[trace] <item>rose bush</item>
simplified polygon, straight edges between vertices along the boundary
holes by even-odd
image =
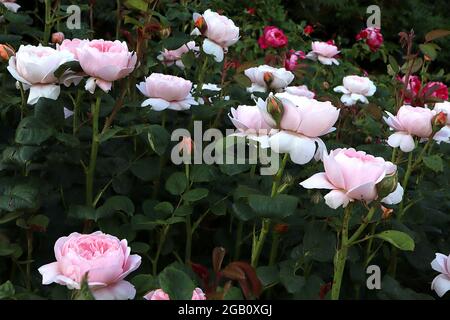
[[[413,17],[399,18],[404,12],[383,6],[382,28],[368,27],[362,22],[367,8],[338,2],[331,9],[347,11],[332,15],[323,1],[303,3],[304,11],[277,0],[235,1],[92,1],[82,7],[80,26],[72,29],[65,10],[73,1],[16,1],[0,2],[0,91],[0,299],[80,299],[195,300],[261,299],[418,299],[449,298],[448,256],[450,252],[449,183],[450,126],[447,19],[426,20],[432,28]],[[368,266],[379,265],[381,290],[369,290],[366,285]]]

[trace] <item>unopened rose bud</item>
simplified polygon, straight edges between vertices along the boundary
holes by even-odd
[[[434,131],[437,131],[447,124],[447,114],[443,112],[439,112],[433,119],[433,127]]]
[[[386,175],[383,180],[376,184],[377,193],[379,198],[382,199],[384,198],[393,192],[394,192],[397,187],[398,181],[398,176],[396,171],[395,173],[390,175]]]
[[[266,108],[268,113],[270,114],[277,124],[277,126],[279,125],[283,115],[284,111],[283,103],[277,98],[272,95],[271,95],[267,98],[266,103]]]
[[[365,143],[367,144],[371,144],[373,142],[373,138],[371,136],[367,136],[365,139]]]
[[[207,30],[207,25],[205,19],[201,16],[195,21],[195,27],[199,29],[202,34]]]
[[[161,38],[164,39],[169,37],[171,33],[171,28],[169,27],[165,27],[167,28],[161,28],[159,32]]]
[[[194,146],[193,140],[189,137],[183,137],[181,142],[179,145],[179,149],[180,153],[182,153],[186,152],[187,155],[191,155],[193,150],[193,144]]]
[[[394,209],[388,208],[387,208],[381,205],[382,213],[382,219],[386,220],[386,219],[390,218],[391,214],[392,216],[393,210]]]
[[[323,84],[322,83],[324,89],[329,89],[330,87],[329,83],[326,81],[324,81]]]
[[[289,225],[284,223],[277,223],[274,227],[273,231],[279,234],[283,234],[287,232],[289,228]]]
[[[425,54],[424,56],[424,60],[427,61],[431,61],[432,60],[429,56]]]
[[[60,32],[56,32],[52,34],[51,41],[54,44],[61,44],[64,40],[65,38],[64,33]]]
[[[14,50],[11,46],[4,44],[0,44],[0,58],[3,60],[8,61],[10,57],[14,56],[15,55],[15,51]]]
[[[269,88],[270,86],[270,85],[274,79],[274,77],[272,73],[270,72],[264,72],[264,73],[263,77],[264,81]]]

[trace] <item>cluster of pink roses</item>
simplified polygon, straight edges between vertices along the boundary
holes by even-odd
[[[448,91],[448,87],[444,83],[440,82],[431,81],[426,83],[422,86],[422,81],[419,76],[414,75],[410,75],[408,81],[405,92],[401,92],[404,94],[404,103],[419,106],[423,106],[427,100],[435,98],[443,100],[447,100],[449,96]],[[402,83],[406,83],[406,76],[396,78]]]

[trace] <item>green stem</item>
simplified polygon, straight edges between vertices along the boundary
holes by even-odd
[[[370,222],[376,210],[376,205],[372,206],[367,215],[364,219],[363,223],[362,223],[348,241],[349,245],[350,245],[355,241],[357,241],[361,234],[365,229]]]
[[[344,215],[342,224],[341,239],[340,247],[336,252],[334,259],[334,272],[332,288],[331,293],[331,300],[338,300],[339,298],[341,285],[347,257],[349,245],[348,238],[348,233],[349,223],[351,216],[351,205],[349,204],[344,211]]]
[[[154,260],[152,262],[152,267],[153,275],[156,276],[157,274],[157,270],[159,258],[162,250],[162,248],[165,242],[168,231],[169,231],[170,225],[165,225],[167,226],[164,226],[159,239],[157,250]]]
[[[234,254],[234,259],[235,261],[239,260],[240,256],[241,245],[242,243],[242,238],[244,222],[242,220],[238,220],[238,222],[236,234],[236,238]]]
[[[371,258],[371,254],[373,241],[373,237],[372,237],[375,233],[376,225],[378,225],[374,223],[371,227],[369,232],[370,236],[367,244],[365,256],[364,267],[368,267],[367,266],[370,262]]]
[[[33,248],[33,234],[31,230],[27,230],[26,232],[27,236],[27,256],[26,273],[27,277],[26,284],[27,290],[31,290],[31,264]]]
[[[20,108],[21,114],[21,118],[22,120],[26,112],[26,101],[25,92],[23,86],[24,85],[20,82],[19,81],[19,85],[21,96],[21,104]]]
[[[262,227],[259,235],[255,243],[254,242],[254,247],[252,251],[251,262],[252,267],[256,268],[257,267],[264,243],[270,228],[271,220],[265,217],[262,221]]]
[[[119,39],[120,35],[121,21],[121,5],[120,0],[116,0],[116,35],[116,39]]]
[[[92,105],[92,138],[90,158],[89,166],[86,170],[86,206],[94,206],[94,176],[95,172],[99,146],[99,120],[100,108],[101,96],[98,96],[96,100],[95,104]],[[85,223],[85,232],[88,227],[86,222]]]
[[[73,135],[75,135],[76,134],[78,130],[79,116],[79,109],[81,101],[82,95],[83,97],[83,92],[82,90],[78,90],[76,99],[74,104],[73,117]]]
[[[402,186],[405,191],[407,190],[407,186],[412,170],[413,166],[412,165],[412,160],[413,154],[411,151],[408,156],[408,162],[406,171],[402,182]],[[402,198],[402,200],[399,207],[399,212],[397,218],[400,222],[402,220],[404,213],[404,201]]]
[[[51,11],[51,0],[45,0],[45,22],[43,40],[43,44],[46,45],[49,43],[50,39],[50,35],[52,26]]]
[[[275,264],[277,258],[278,250],[280,239],[280,234],[277,232],[272,232],[272,237],[273,237],[271,249],[269,259],[269,266],[271,266]]]
[[[191,218],[189,214],[188,216],[187,214],[185,223],[186,229],[186,236],[185,257],[185,263],[187,264],[191,261],[192,241],[192,227]],[[190,169],[189,164],[185,164],[185,170],[186,178],[188,182],[188,187],[186,191],[190,190],[189,189],[190,181]]]

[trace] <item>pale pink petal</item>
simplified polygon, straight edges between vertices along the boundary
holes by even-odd
[[[39,272],[42,276],[42,284],[45,285],[55,282],[56,277],[60,274],[57,262],[53,262],[42,266],[38,269]]]
[[[325,202],[330,208],[335,209],[336,209],[342,205],[345,208],[351,200],[345,193],[340,190],[333,190],[324,196]]]
[[[320,172],[315,174],[309,178],[300,183],[300,185],[307,189],[330,189],[332,190],[337,188],[328,180],[328,179],[325,173],[324,172]]]
[[[436,253],[435,255],[435,259],[431,262],[431,267],[436,271],[445,274],[449,274],[447,266],[448,258],[449,257],[445,255],[440,253]]]
[[[441,274],[434,278],[431,285],[431,289],[435,291],[439,297],[442,297],[446,292],[450,290],[450,281],[449,277],[443,274]]]
[[[96,300],[125,300],[134,299],[136,293],[136,289],[132,284],[127,281],[122,280],[103,288],[97,289],[92,290],[92,294],[93,294]]]

